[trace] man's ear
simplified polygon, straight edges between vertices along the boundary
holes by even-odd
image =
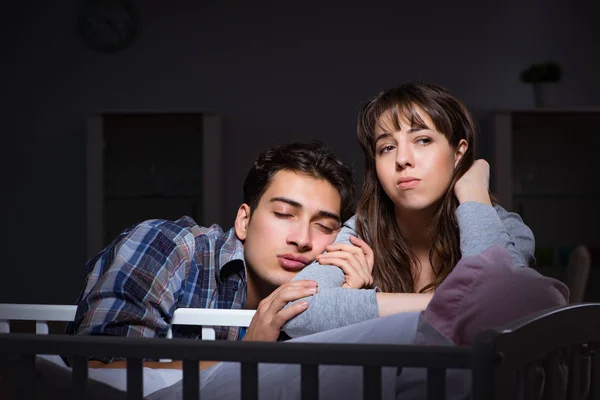
[[[469,146],[468,142],[464,139],[461,139],[456,149],[455,154],[455,169],[458,164],[467,150]]]
[[[250,206],[244,203],[239,207],[235,221],[234,228],[237,236],[239,240],[243,241],[246,239],[248,226],[250,222],[251,212]]]

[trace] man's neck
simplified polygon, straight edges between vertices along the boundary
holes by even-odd
[[[271,293],[275,288],[269,288],[261,287],[257,282],[257,280],[250,271],[251,270],[247,264],[246,266],[246,277],[247,287],[246,294],[245,309],[251,309],[253,310],[257,309],[259,303]]]

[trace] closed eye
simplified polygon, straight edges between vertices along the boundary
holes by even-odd
[[[291,214],[289,214],[277,212],[273,211],[274,215],[279,218],[290,218],[294,216]]]
[[[320,229],[327,234],[331,234],[335,232],[337,230],[335,229],[323,224],[316,224],[319,229]]]

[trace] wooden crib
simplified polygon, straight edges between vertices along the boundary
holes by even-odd
[[[72,359],[73,398],[84,398],[88,376],[88,355],[127,357],[127,399],[142,399],[142,359],[149,357],[162,359],[183,360],[183,399],[200,399],[198,360],[235,361],[241,364],[241,391],[243,399],[258,399],[258,363],[301,364],[302,399],[317,399],[319,384],[318,373],[319,365],[354,365],[363,367],[363,397],[370,399],[381,399],[381,368],[386,366],[423,368],[427,370],[427,399],[446,399],[446,370],[463,369],[472,373],[472,398],[476,400],[509,399],[541,399],[600,400],[600,358],[597,353],[600,346],[600,303],[582,303],[546,310],[516,321],[501,329],[488,330],[480,333],[471,347],[361,344],[240,342],[175,339],[153,339],[89,336],[47,335],[46,322],[51,320],[68,321],[74,317],[75,306],[0,305],[0,339],[0,354],[18,356],[18,375],[21,382],[21,398],[35,398],[35,388],[31,383],[35,374],[35,354],[58,354]],[[253,311],[178,309],[172,323],[207,326],[249,326]],[[9,333],[9,321],[17,319],[36,321],[37,334]]]

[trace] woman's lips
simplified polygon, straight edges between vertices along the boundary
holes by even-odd
[[[402,189],[410,189],[415,187],[419,185],[421,181],[415,178],[413,179],[407,179],[399,180],[398,182],[398,186]]]

